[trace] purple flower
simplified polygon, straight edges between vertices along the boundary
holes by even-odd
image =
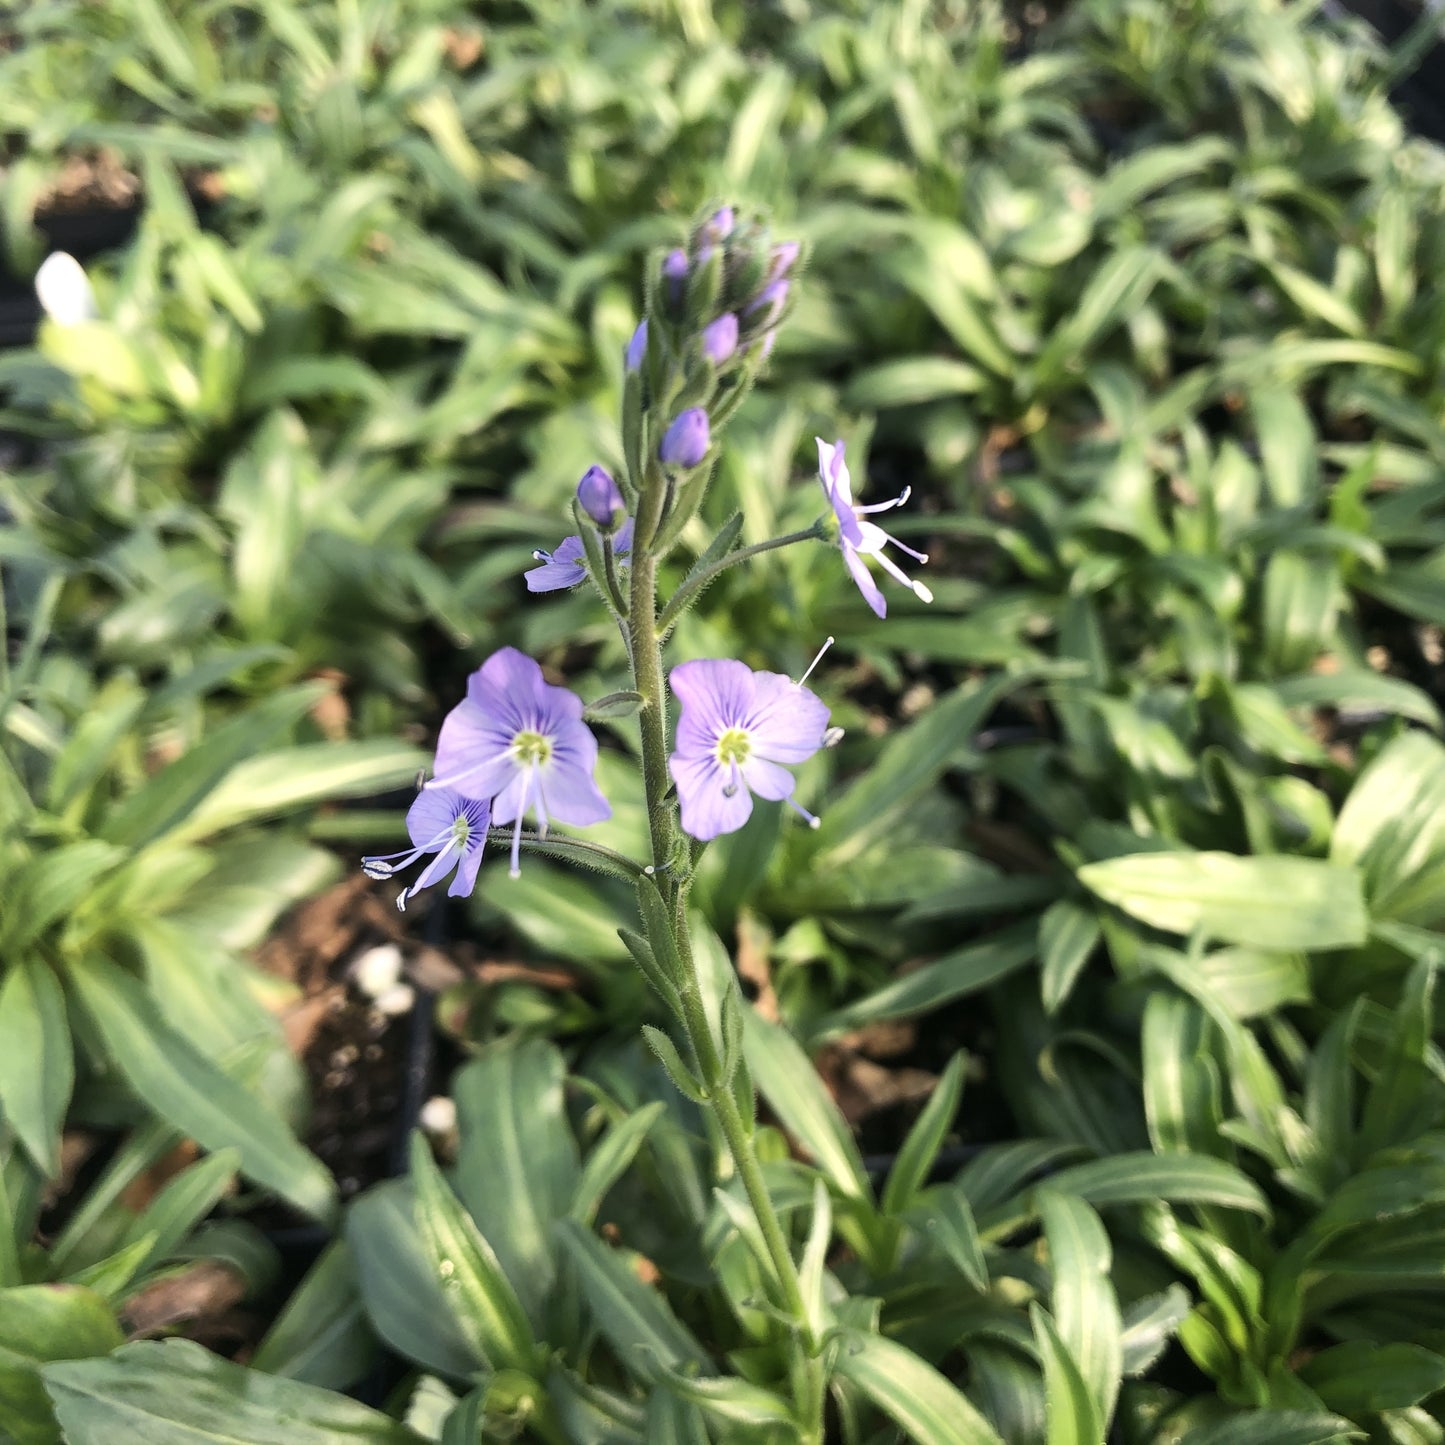
[[[593,780],[598,751],[597,740],[582,720],[583,704],[570,690],[545,683],[539,664],[510,646],[493,653],[469,679],[466,698],[447,715],[439,735],[435,776],[425,788],[452,791],[470,799],[489,799],[493,824],[515,823],[511,854],[511,876],[518,873],[522,818],[529,808],[535,813],[539,833],[545,835],[551,819],[583,827],[610,817],[612,810]]]
[[[730,206],[722,206],[702,226],[701,233],[705,240],[712,242],[721,241],[730,235],[736,223],[736,216],[734,208]]]
[[[851,480],[844,453],[844,442],[829,444],[816,437],[819,453],[820,482],[838,523],[840,548],[849,571],[871,609],[879,618],[886,617],[886,601],[862,560],[863,556],[875,557],[885,571],[926,603],[933,601],[931,591],[923,584],[909,578],[883,551],[890,543],[919,562],[927,563],[927,555],[913,550],[864,517],[904,504],[908,500],[911,489],[907,488],[897,497],[889,501],[865,506],[854,505],[851,493]]]
[[[778,244],[772,249],[769,279],[775,281],[786,278],[800,255],[800,243],[790,241]]]
[[[648,322],[644,318],[638,324],[627,346],[625,354],[625,366],[629,372],[639,370],[645,358],[648,340]]]
[[[683,299],[685,282],[688,274],[689,262],[686,251],[679,247],[668,253],[663,262],[662,267],[665,294],[670,304],[675,308],[680,306]]]
[[[573,587],[586,578],[585,552],[580,536],[567,536],[551,554],[539,549],[532,555],[544,565],[528,570],[524,575],[528,590],[534,593],[542,593]],[[626,565],[633,537],[633,521],[629,518],[622,525],[613,539],[614,554],[619,565]]]
[[[669,770],[677,788],[683,829],[696,839],[709,840],[742,827],[752,812],[752,793],[769,800],[785,800],[815,827],[818,821],[791,798],[795,780],[782,764],[798,765],[825,745],[829,710],[810,690],[780,674],[752,670],[738,660],[710,659],[681,663],[670,672],[671,688],[682,704]]]
[[[710,441],[709,417],[705,409],[695,407],[684,411],[669,425],[659,448],[659,457],[662,463],[690,468],[698,465],[706,456]]]
[[[489,801],[470,798],[444,788],[422,790],[409,810],[405,821],[414,848],[390,855],[368,856],[360,860],[364,871],[374,879],[387,879],[428,853],[436,855],[420,875],[397,899],[398,910],[405,911],[407,901],[423,889],[440,882],[456,869],[447,895],[455,897],[469,896],[474,887],[489,824]]]
[[[736,349],[739,331],[738,320],[734,313],[728,312],[720,316],[702,331],[702,348],[705,355],[719,367],[730,358]]]
[[[789,281],[785,278],[779,278],[769,282],[754,300],[745,309],[745,315],[751,317],[760,312],[767,312],[761,319],[762,323],[770,325],[776,321],[786,302],[790,287]]]
[[[589,467],[580,480],[577,489],[577,499],[584,513],[601,528],[610,528],[618,516],[624,509],[624,501],[616,482],[607,470],[597,465]]]

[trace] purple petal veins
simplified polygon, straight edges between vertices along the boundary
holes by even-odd
[[[926,603],[932,601],[932,593],[923,583],[908,577],[884,550],[890,544],[922,564],[928,561],[927,555],[908,546],[866,518],[901,505],[909,499],[911,489],[907,488],[898,496],[885,502],[863,506],[854,503],[843,441],[830,444],[816,437],[819,456],[819,480],[838,524],[838,541],[846,566],[871,610],[880,618],[886,617],[886,601],[863,560],[864,556],[874,558],[886,573]]]
[[[397,908],[403,912],[409,899],[425,888],[438,883],[456,870],[448,891],[449,896],[464,897],[472,893],[482,856],[491,814],[488,800],[469,798],[446,788],[422,790],[408,812],[406,821],[413,848],[389,855],[373,855],[361,859],[363,869],[372,879],[388,879],[426,855],[435,855],[418,877],[397,899]]]
[[[751,814],[753,794],[768,800],[785,800],[815,827],[818,821],[793,800],[794,777],[786,768],[803,762],[825,744],[829,709],[810,690],[780,674],[749,669],[744,663],[729,659],[703,659],[680,664],[670,673],[670,683],[682,706],[669,768],[677,789],[684,831],[703,841],[740,828]]]

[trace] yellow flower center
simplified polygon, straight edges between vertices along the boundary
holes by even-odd
[[[543,765],[549,760],[552,750],[551,741],[545,736],[533,730],[518,731],[512,740],[511,751],[518,762],[527,765]]]
[[[729,728],[722,733],[717,742],[715,753],[719,762],[725,765],[742,764],[746,762],[751,750],[750,738],[748,732],[739,728]]]

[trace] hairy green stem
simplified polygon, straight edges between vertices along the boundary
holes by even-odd
[[[654,485],[642,489],[631,573],[631,592],[628,631],[635,688],[644,700],[640,712],[643,771],[653,858],[657,881],[671,916],[680,976],[677,981],[683,1023],[702,1083],[763,1236],[782,1295],[781,1305],[796,1325],[791,1349],[806,1349],[807,1312],[796,1264],[765,1182],[750,1127],[734,1097],[704,1006],[686,912],[686,882],[670,874],[675,842],[667,790],[667,721],[656,597],[656,559],[641,538],[653,536],[661,519],[661,488]],[[822,1359],[809,1355],[803,1362],[797,1407],[804,1445],[821,1445],[825,1383]]]
[[[721,573],[738,564],[769,551],[806,541],[820,539],[824,536],[822,519],[808,528],[741,548],[728,554],[710,566],[688,576],[669,600],[658,617],[657,626],[659,633],[665,634],[681,614]]]

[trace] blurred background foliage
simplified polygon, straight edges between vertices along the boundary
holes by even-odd
[[[720,961],[738,964],[760,1020],[747,1057],[772,1119],[818,1167],[773,1160],[802,1244],[815,1177],[833,1204],[828,1297],[837,1329],[883,1335],[955,1379],[1003,1439],[1220,1442],[1441,1441],[1444,1059],[1434,989],[1444,911],[1445,311],[1445,152],[1412,134],[1388,97],[1406,64],[1361,24],[1276,0],[1085,0],[1045,7],[958,0],[209,0],[40,0],[19,10],[0,61],[0,214],[12,275],[24,281],[56,235],[119,214],[133,233],[87,262],[99,314],[0,356],[7,668],[0,691],[6,853],[4,994],[55,1091],[0,1061],[15,1239],[27,1244],[66,1117],[189,1134],[239,1172],[324,1215],[330,1184],[286,1130],[303,1116],[297,1081],[243,952],[400,818],[335,803],[406,785],[467,670],[503,643],[527,648],[588,696],[623,685],[620,645],[591,598],[529,599],[519,573],[568,529],[564,503],[586,465],[619,461],[614,420],[643,261],[712,198],[763,206],[811,251],[798,305],[682,551],[696,554],[737,507],[747,542],[806,525],[820,512],[811,438],[843,435],[870,500],[916,489],[897,531],[930,553],[931,609],[895,592],[886,622],[868,616],[828,547],[789,549],[727,576],[677,629],[678,655],[733,655],[793,673],[834,633],[819,685],[849,736],[802,771],[816,835],[767,810],[708,853],[695,899]],[[403,1182],[367,1195],[256,1363],[326,1388],[351,1384],[380,1339],[433,1379],[433,1419],[518,1419],[546,1394],[568,1440],[703,1439],[708,1419],[769,1439],[767,1327],[747,1304],[757,1268],[711,1195],[711,1146],[633,1041],[652,1004],[614,930],[633,903],[610,883],[532,862],[517,882],[491,871],[453,933],[544,971],[453,983],[437,1016],[464,1055],[459,1192],[555,1355],[470,1385],[487,1352],[440,1308],[414,1328],[394,1316],[428,1259]],[[838,1392],[840,1439],[933,1439],[904,1406],[949,1382],[854,1341]],[[522,1223],[487,1205],[471,1159],[502,1106],[556,1141]],[[609,727],[602,773],[617,814],[597,839],[626,850],[643,828],[624,723]],[[941,1082],[895,1183],[858,1150],[895,1155],[911,1120],[905,1089],[837,1113],[863,1077]],[[266,1101],[255,1139],[186,1111],[193,1091],[248,1089]],[[599,1219],[662,1275],[644,1301],[589,1231]],[[70,1266],[92,1268],[146,1232],[115,1213]],[[97,1287],[103,1311],[160,1261],[134,1249]],[[335,1316],[350,1343],[313,1369],[291,1346]],[[14,1289],[73,1276],[62,1250],[0,1276]],[[725,1356],[737,1390],[683,1387],[688,1370]],[[116,1343],[100,1315],[80,1322],[97,1356]],[[416,1183],[440,1218],[459,1209],[428,1175]],[[193,1208],[163,1236],[177,1249],[205,1210]]]

